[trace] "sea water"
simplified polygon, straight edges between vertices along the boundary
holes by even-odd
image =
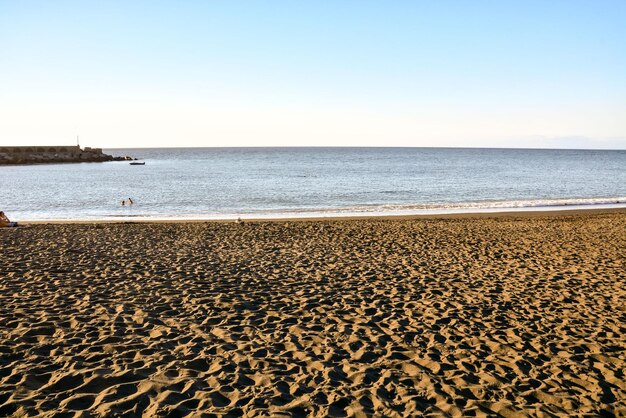
[[[344,216],[467,212],[578,208],[626,207],[626,151],[423,148],[162,148],[158,149],[111,149],[104,152],[115,155],[129,155],[145,161],[144,166],[134,166],[126,162],[0,166],[0,208],[13,220],[170,219],[217,219]],[[121,203],[131,197],[133,205]]]

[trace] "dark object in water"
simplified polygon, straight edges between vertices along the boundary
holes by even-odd
[[[145,165],[145,162],[131,162],[128,164],[133,165]]]

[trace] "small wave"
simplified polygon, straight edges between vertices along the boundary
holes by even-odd
[[[381,205],[382,208],[394,210],[426,209],[430,210],[443,209],[485,209],[518,208],[534,208],[543,207],[566,206],[615,205],[626,204],[626,197],[611,197],[607,198],[574,198],[552,199],[511,200],[491,201],[461,202],[432,203],[400,205]]]
[[[512,200],[466,202],[438,202],[414,204],[372,204],[338,207],[303,207],[249,210],[249,209],[202,213],[162,213],[120,214],[95,214],[77,217],[66,216],[62,217],[51,216],[35,217],[28,219],[33,221],[48,220],[70,220],[85,221],[104,220],[119,221],[130,220],[134,221],[179,220],[231,220],[239,217],[251,219],[310,218],[407,215],[428,215],[517,211],[566,210],[601,208],[626,208],[626,196],[621,197]]]
[[[430,215],[458,213],[469,213],[538,210],[561,210],[606,207],[604,208],[626,207],[626,197],[612,197],[608,198],[582,198],[560,199],[510,200],[495,201],[431,203],[417,204],[376,204],[345,207],[311,208],[292,208],[279,210],[242,211],[236,215],[261,218],[278,218],[331,217],[403,215]],[[231,218],[232,214],[220,214],[225,218]]]

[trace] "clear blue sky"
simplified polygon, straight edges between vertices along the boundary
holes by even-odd
[[[321,1],[18,1],[0,0],[0,145],[19,145],[72,143],[80,133],[82,145],[110,147],[155,146],[310,145],[485,146],[521,147],[626,148],[626,0],[456,1]]]

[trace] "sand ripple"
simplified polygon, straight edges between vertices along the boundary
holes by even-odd
[[[483,416],[626,415],[626,214],[530,218],[247,223],[242,225],[209,223],[157,224],[39,225],[0,231],[0,415],[52,416],[61,411],[70,416],[351,416],[472,415]]]

